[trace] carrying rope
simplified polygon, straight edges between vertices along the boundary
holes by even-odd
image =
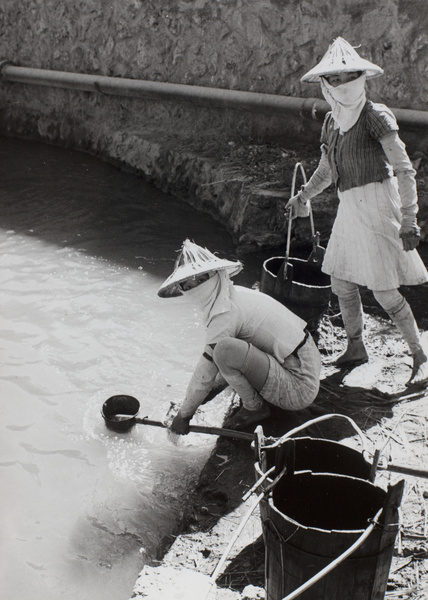
[[[363,454],[368,452],[367,445],[367,439],[360,428],[358,426],[350,417],[337,413],[333,413],[331,414],[327,414],[308,421],[301,425],[289,431],[270,445],[261,447],[263,450],[267,449],[271,449],[275,448],[280,445],[292,436],[307,428],[320,422],[334,418],[341,418],[347,420],[352,426],[360,438],[363,449]]]
[[[203,600],[206,600],[211,592],[214,585],[221,572],[230,552],[236,541],[239,537],[251,515],[263,499],[277,484],[285,473],[286,471],[286,467],[284,467],[275,479],[259,494],[251,505],[247,512],[241,520],[230,541],[227,547],[223,553],[215,569],[210,577],[208,584],[208,588]],[[261,477],[254,487],[256,488],[261,484]],[[275,467],[272,467],[267,474],[273,471]],[[249,497],[247,492],[246,497]]]
[[[293,600],[311,587],[335,568],[363,544],[363,543],[369,536],[373,530],[378,524],[378,520],[382,512],[383,508],[379,509],[374,518],[369,525],[356,541],[345,551],[315,575],[295,590],[283,598],[282,600]]]

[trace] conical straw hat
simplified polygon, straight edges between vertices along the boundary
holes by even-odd
[[[342,72],[349,72],[364,71],[367,78],[372,78],[383,74],[383,69],[371,62],[360,57],[353,47],[347,41],[338,36],[330,46],[320,62],[302,77],[300,81],[314,83],[319,82],[321,76],[326,76]]]
[[[216,257],[215,255],[208,250],[186,239],[183,244],[175,264],[173,273],[167,278],[158,291],[159,297],[168,297],[177,296],[183,294],[178,285],[187,279],[212,271],[226,270],[230,276],[234,276],[241,271],[243,267],[242,263],[238,261],[234,262]]]

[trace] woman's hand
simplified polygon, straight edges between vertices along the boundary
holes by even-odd
[[[190,432],[190,427],[189,422],[190,424],[191,417],[185,418],[181,416],[180,412],[178,412],[171,424],[169,428],[172,432],[181,435],[186,435]]]
[[[309,217],[309,210],[308,203],[302,198],[301,191],[299,193],[293,196],[288,202],[285,207],[285,216],[290,218],[290,211],[291,213],[291,218],[300,217]]]
[[[400,230],[399,235],[402,241],[404,251],[410,251],[414,249],[418,246],[420,239],[420,231],[418,227],[412,227],[410,228],[402,226]]]

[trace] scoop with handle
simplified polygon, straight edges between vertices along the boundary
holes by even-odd
[[[168,429],[167,425],[160,421],[150,419],[147,417],[137,417],[140,408],[140,404],[138,400],[132,396],[126,395],[115,395],[106,400],[102,406],[101,413],[104,419],[107,428],[119,433],[126,433],[136,424],[145,425]],[[209,426],[190,425],[190,432],[214,435],[253,442],[254,438],[254,434],[227,429]]]

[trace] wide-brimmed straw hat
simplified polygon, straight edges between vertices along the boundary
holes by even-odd
[[[241,271],[244,265],[239,261],[234,262],[224,259],[220,259],[207,249],[200,246],[186,238],[183,244],[175,264],[173,273],[167,278],[158,291],[159,297],[170,297],[177,296],[182,294],[179,284],[187,279],[213,271],[225,270],[232,277]]]
[[[319,63],[304,75],[301,79],[302,82],[306,82],[315,83],[320,81],[320,77],[345,72],[356,72],[361,71],[365,72],[367,78],[373,78],[383,74],[383,69],[371,62],[360,57],[356,51],[347,41],[338,36],[329,47],[327,51]]]

